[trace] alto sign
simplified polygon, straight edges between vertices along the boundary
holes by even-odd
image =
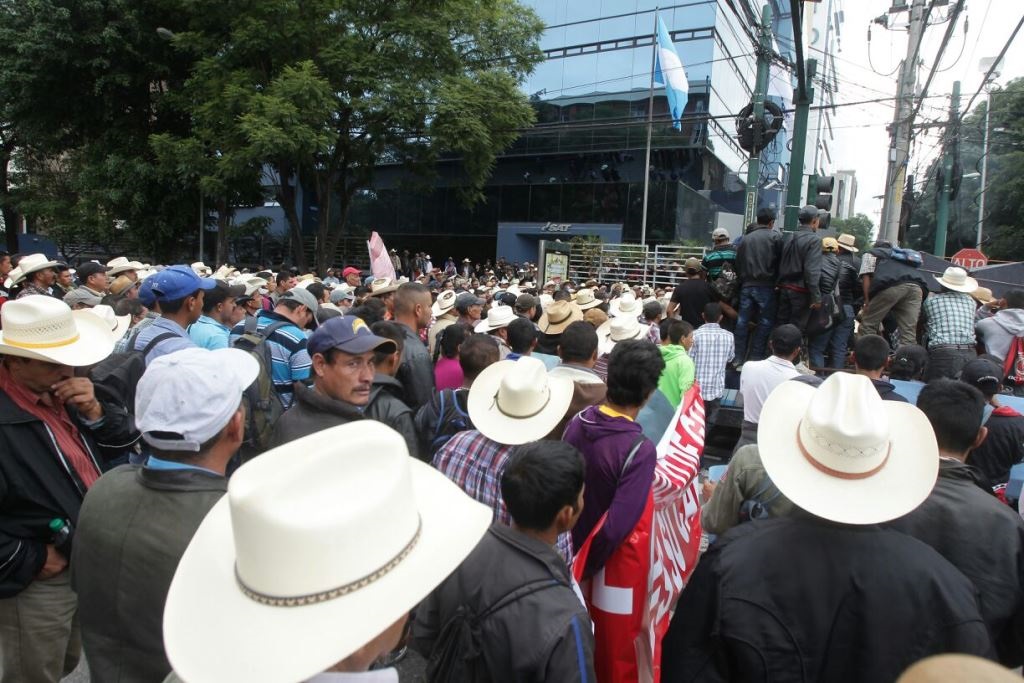
[[[957,252],[951,259],[952,263],[965,269],[970,270],[988,265],[988,259],[983,253],[976,249],[966,248]]]

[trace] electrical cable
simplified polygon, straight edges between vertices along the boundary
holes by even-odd
[[[992,74],[998,66],[1024,23],[1024,16],[1022,16],[997,57],[993,62],[989,69],[985,74],[979,87],[975,92],[962,112],[958,122],[958,126],[962,123],[971,106],[989,80]]]

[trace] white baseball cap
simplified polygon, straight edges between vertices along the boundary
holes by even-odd
[[[201,445],[213,438],[225,427],[240,405],[242,394],[256,379],[259,372],[259,364],[249,353],[236,349],[209,350],[200,348],[189,348],[156,358],[149,365],[139,381],[136,393],[136,425],[144,440],[151,446],[166,451],[199,452]]]

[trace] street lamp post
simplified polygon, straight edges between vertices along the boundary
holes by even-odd
[[[992,103],[991,90],[989,90],[987,99],[983,137],[982,165],[980,179],[980,189],[978,207],[977,229],[976,242],[976,249],[980,250],[983,239],[983,232],[987,176],[989,131],[991,104]]]

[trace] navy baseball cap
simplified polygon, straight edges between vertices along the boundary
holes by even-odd
[[[150,287],[156,301],[176,301],[192,294],[199,290],[209,291],[217,287],[217,281],[212,278],[200,278],[190,267],[182,265],[176,265],[165,269],[147,278],[147,282],[152,281]]]
[[[331,318],[323,322],[309,338],[307,344],[307,349],[310,355],[317,353],[324,353],[331,349],[336,348],[346,353],[356,355],[366,353],[372,350],[382,349],[389,353],[393,353],[398,349],[394,341],[373,334],[368,325],[359,317],[350,315]],[[389,346],[389,351],[383,348]]]
[[[140,302],[148,308],[153,308],[155,301],[155,296],[152,290],[152,284],[153,276],[144,279],[139,288],[138,295]]]

